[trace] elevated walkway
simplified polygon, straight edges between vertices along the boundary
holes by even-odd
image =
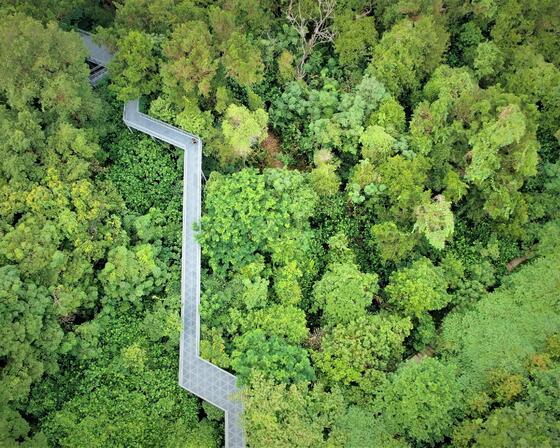
[[[182,330],[180,342],[179,384],[187,390],[224,411],[225,415],[225,447],[230,448],[244,448],[244,435],[241,423],[242,403],[233,397],[239,392],[234,375],[201,358],[199,350],[200,342],[200,247],[195,236],[194,226],[200,222],[201,212],[202,143],[198,137],[140,112],[138,99],[126,102],[123,112],[123,121],[131,129],[137,130],[161,141],[183,149],[185,153],[184,159],[183,190],[182,266],[181,285],[182,311]],[[81,34],[90,52],[92,62],[106,65],[112,57],[109,52],[93,43],[90,34]]]
[[[92,36],[89,32],[82,30],[77,30],[84,44],[88,51],[88,56],[87,58],[88,62],[91,66],[89,80],[92,85],[95,86],[103,79],[107,76],[108,72],[107,67],[113,58],[114,56],[104,47],[99,45],[94,42]]]
[[[91,33],[83,30],[78,30],[83,42],[86,47],[88,51],[88,59],[100,66],[105,67],[110,63],[114,56],[106,47],[96,44],[93,40]]]

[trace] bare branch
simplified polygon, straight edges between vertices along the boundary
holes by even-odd
[[[534,255],[530,253],[525,255],[515,258],[506,264],[506,267],[509,272],[513,271],[516,267],[528,260]]]
[[[299,35],[302,55],[296,69],[297,78],[302,79],[305,75],[305,63],[315,47],[320,44],[332,42],[336,34],[329,25],[334,13],[336,5],[336,0],[317,0],[318,17],[308,17],[302,10],[302,5],[301,1],[297,1],[297,12],[295,11],[294,0],[290,0],[286,15],[287,19]]]

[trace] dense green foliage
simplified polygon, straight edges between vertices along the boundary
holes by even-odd
[[[109,96],[98,97],[88,84],[85,52],[78,35],[61,31],[53,21],[47,26],[20,14],[3,16],[0,25],[2,71],[0,85],[0,110],[2,133],[0,172],[1,217],[0,224],[0,335],[0,445],[87,447],[98,446],[181,446],[219,446],[219,424],[203,419],[198,401],[182,392],[176,381],[179,322],[179,275],[178,254],[180,234],[181,173],[173,154],[150,140],[131,138],[120,124],[120,107],[114,107]],[[115,115],[117,128],[104,112]]]
[[[201,319],[201,356],[239,376],[248,444],[252,447],[551,447],[560,446],[560,256],[560,5],[554,0],[392,0],[146,0],[94,1],[8,0],[0,5],[0,387],[0,445],[8,447],[174,446],[215,447],[222,443],[222,413],[181,390],[176,383],[179,339],[182,163],[180,151],[128,131],[121,123],[122,102],[139,96],[147,113],[204,138],[203,217],[197,230],[203,256]],[[109,68],[109,80],[93,90],[87,80],[86,52],[74,28],[88,28],[117,54]]]

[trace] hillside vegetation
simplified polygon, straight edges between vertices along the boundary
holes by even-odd
[[[145,112],[203,138],[203,216],[197,234],[203,253],[201,356],[237,375],[245,408],[243,420],[250,448],[558,447],[560,436],[560,5],[553,0],[371,0],[64,0],[6,0],[0,7],[0,402],[0,447],[222,447],[224,414],[181,389],[177,383],[180,318],[182,151],[128,131],[121,122],[123,101],[141,97]],[[107,80],[94,90],[89,84],[86,52],[74,28],[87,28],[116,54]]]

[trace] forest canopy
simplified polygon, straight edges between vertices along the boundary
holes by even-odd
[[[197,237],[202,249],[201,356],[237,376],[244,408],[243,421],[248,447],[391,447],[559,447],[560,443],[560,5],[554,0],[280,0],[6,0],[0,7],[0,384],[0,445],[7,447],[222,447],[224,414],[177,385],[180,315],[183,153],[177,149],[128,130],[121,121],[123,101],[139,98],[145,112],[203,139],[203,209]],[[107,79],[93,89],[78,28],[87,30],[115,53]]]

